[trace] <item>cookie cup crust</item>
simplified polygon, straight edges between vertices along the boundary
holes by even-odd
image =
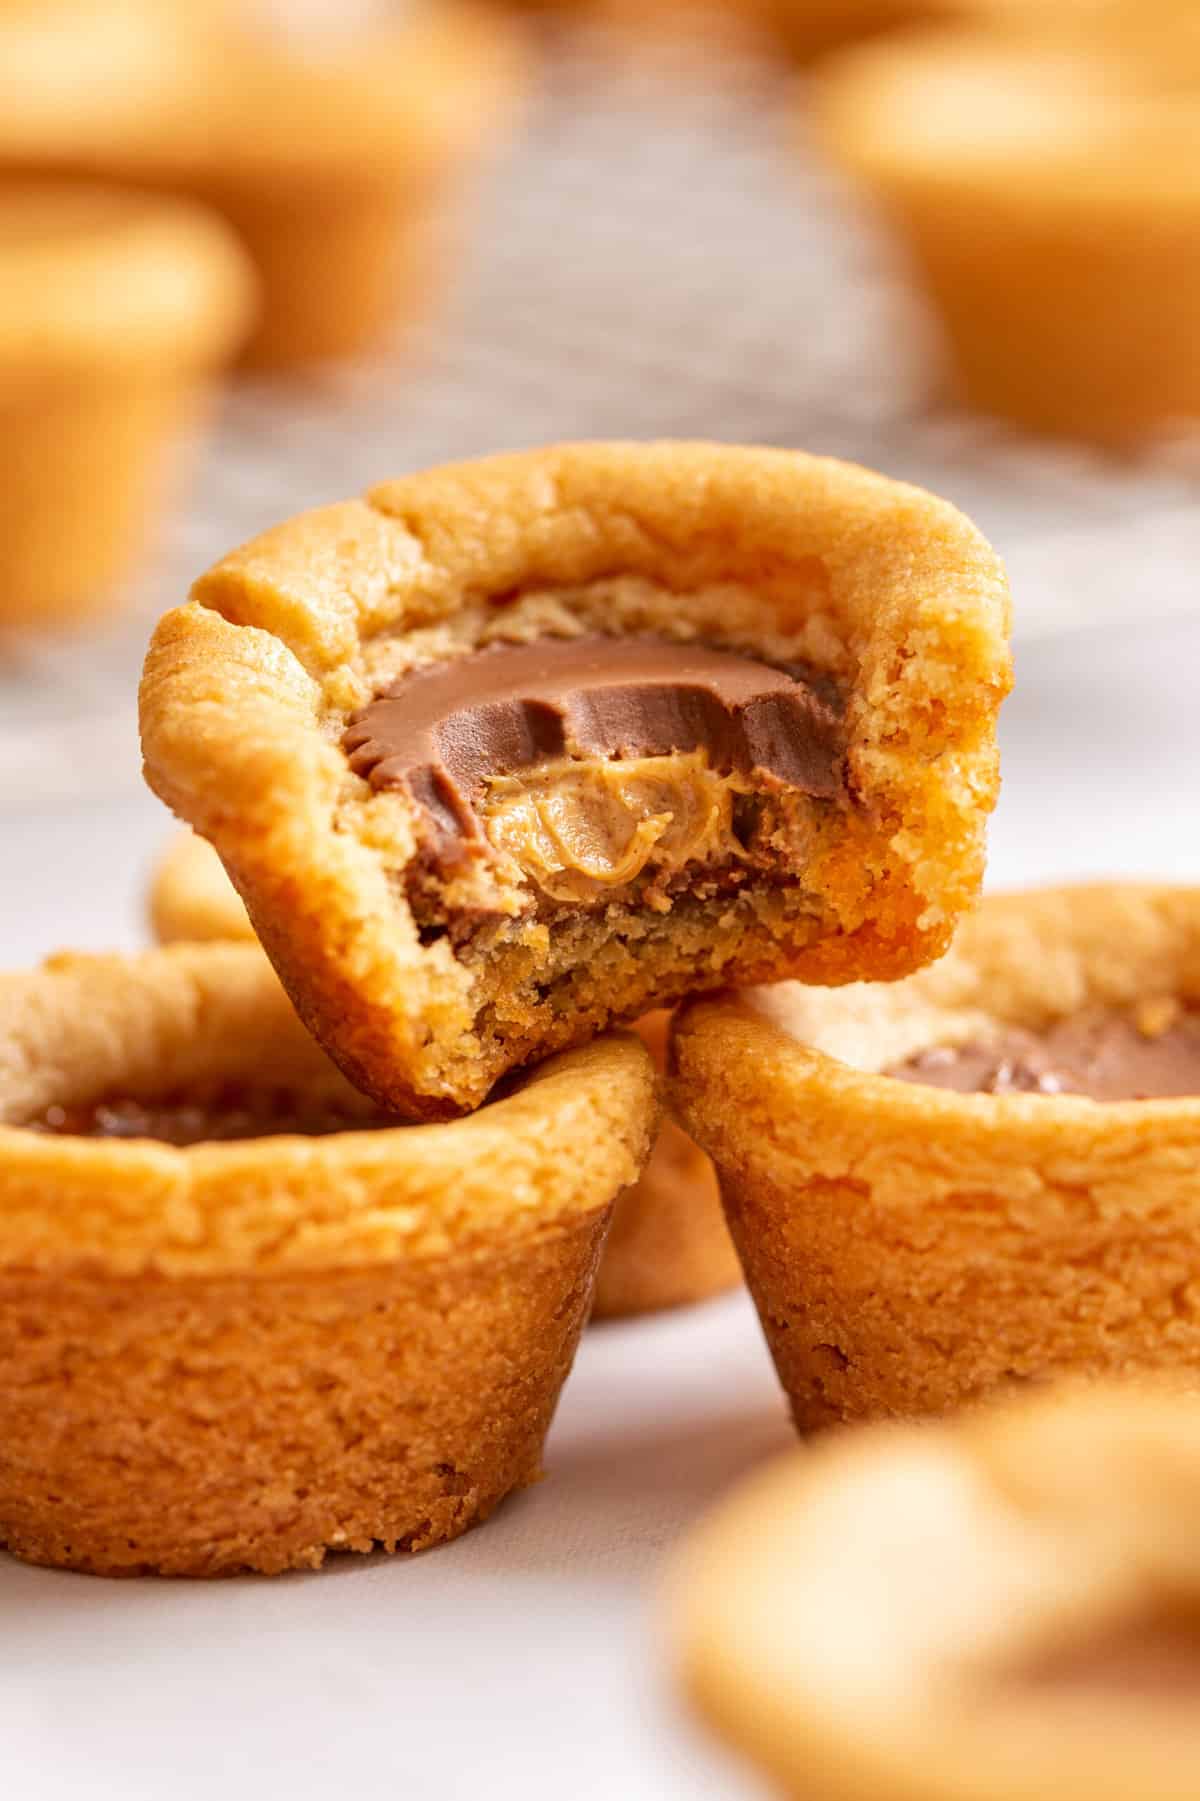
[[[727,1216],[779,1375],[801,1430],[872,1417],[933,1415],[1017,1383],[1071,1373],[1200,1370],[1200,1262],[1195,1243],[1200,1194],[1200,1098],[1104,1104],[1069,1095],[960,1095],[874,1073],[931,1044],[968,1041],[995,1020],[1038,1028],[1085,1005],[1127,1006],[1150,996],[1200,1000],[1200,890],[1103,884],[993,897],[964,926],[946,959],[902,984],[822,993],[786,985],[771,993],[701,1002],[683,1011],[675,1030],[673,1098],[680,1120],[718,1165]]]
[[[1188,1801],[1198,1732],[1188,1697],[1165,1706],[1105,1691],[1073,1697],[1022,1684],[1022,1672],[1173,1609],[1185,1623],[1200,1614],[1200,1570],[1193,1527],[1200,1496],[1200,1403],[1196,1398],[1103,1385],[1085,1392],[1069,1388],[934,1429],[873,1428],[787,1455],[745,1482],[690,1538],[670,1575],[668,1612],[684,1682],[706,1720],[765,1774],[778,1792],[810,1801],[1036,1801],[1065,1791],[1097,1801]]]
[[[478,979],[442,940],[422,945],[400,878],[415,849],[411,816],[396,795],[369,796],[337,745],[346,716],[372,692],[364,662],[392,637],[424,631],[450,655],[455,630],[501,627],[523,601],[577,623],[771,644],[854,678],[848,718],[850,779],[869,799],[828,825],[815,847],[803,894],[776,898],[768,925],[747,918],[734,950],[706,941],[705,984],[795,974],[826,981],[901,974],[940,952],[980,883],[986,815],[996,794],[995,714],[1009,683],[1007,588],[993,552],[957,511],[932,497],[853,467],[789,452],[671,443],[574,445],[446,467],[377,488],[366,499],[305,514],[234,553],[195,584],[192,601],[162,619],[149,650],[140,697],[145,773],[155,792],[215,845],[302,1017],[356,1082],[397,1109],[439,1116],[476,1104],[505,1068],[676,999],[698,981],[696,968],[667,970],[669,921],[650,951],[615,947],[623,961],[576,1006],[544,1007],[486,1041],[477,1034]]]
[[[544,1066],[519,1092],[454,1125],[266,1138],[179,1148],[153,1141],[71,1138],[0,1125],[0,1541],[24,1558],[103,1573],[213,1574],[319,1566],[327,1549],[422,1548],[465,1530],[538,1473],[542,1442],[586,1316],[613,1197],[639,1173],[655,1122],[654,1072],[642,1047],[612,1038]],[[0,978],[0,1108],[10,1123],[115,1094],[149,1101],[212,1083],[262,1083],[369,1111],[307,1037],[256,948],[177,946],[135,959],[62,958],[31,974]]]

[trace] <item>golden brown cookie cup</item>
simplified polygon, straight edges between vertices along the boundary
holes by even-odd
[[[178,472],[178,458],[207,412],[215,376],[245,338],[253,315],[253,278],[237,245],[220,221],[187,204],[144,199],[110,188],[64,183],[0,184],[0,427],[5,447],[0,469],[0,629],[70,624],[113,604],[116,584],[141,555]]]
[[[993,1021],[1038,1029],[1089,1004],[1117,1007],[1160,996],[1200,1001],[1200,891],[1172,887],[1101,885],[993,897],[965,924],[944,961],[901,985],[817,993],[794,986],[686,1009],[675,1032],[676,1102],[681,1122],[716,1162],[729,1222],[780,1378],[802,1430],[841,1420],[936,1415],[1010,1385],[1067,1374],[1200,1369],[1200,1329],[1192,1302],[1200,1279],[1195,1220],[1200,1201],[1200,1099],[1099,1103],[1072,1095],[956,1094],[878,1074],[925,1047],[977,1039]]]
[[[1069,1791],[1094,1801],[1186,1801],[1193,1791],[1197,1740],[1194,1694],[1200,1663],[1200,1572],[1194,1523],[1200,1502],[1200,1401],[1116,1387],[1043,1396],[940,1429],[879,1429],[829,1439],[752,1477],[692,1536],[674,1572],[669,1599],[687,1689],[708,1722],[784,1794],[810,1801],[1036,1801]]]
[[[185,195],[219,211],[237,231],[254,262],[264,299],[246,357],[257,366],[282,368],[347,354],[365,347],[391,323],[422,317],[445,289],[447,240],[440,215],[453,215],[465,177],[502,130],[524,84],[525,51],[513,27],[496,13],[449,0],[409,19],[358,32],[282,36],[254,30],[233,7],[171,19],[149,35],[138,63],[102,110],[71,95],[0,121],[0,169],[33,167],[110,178],[157,192]],[[0,65],[0,109],[9,101],[8,82]]]
[[[725,1224],[711,1162],[671,1121],[664,1121],[642,1177],[618,1198],[596,1283],[594,1318],[620,1317],[702,1301],[741,1282],[740,1268]],[[182,833],[173,840],[154,873],[148,904],[152,926],[160,942],[254,939],[247,914],[211,847],[192,833]],[[638,1022],[637,1029],[660,1068],[664,1068],[667,1015],[664,1011]]]
[[[1009,681],[1007,594],[1000,565],[973,527],[944,502],[861,470],[788,452],[670,443],[566,446],[448,467],[376,488],[366,499],[302,516],[226,557],[158,627],[140,691],[145,775],[161,798],[215,844],[303,1018],[357,1084],[395,1109],[437,1117],[474,1106],[505,1071],[723,979],[761,981],[790,973],[824,981],[901,974],[940,952],[981,879],[985,822],[997,788],[995,717]],[[803,879],[746,885],[731,898],[688,895],[662,912],[614,897],[535,932],[523,915],[463,948],[436,918],[428,931],[411,899],[420,860],[418,813],[399,788],[381,792],[351,770],[340,740],[352,715],[417,663],[444,663],[491,644],[592,635],[654,637],[805,663],[846,688],[845,805],[791,791],[793,844],[803,838]]]
[[[1192,426],[1200,412],[1200,118],[1200,47],[1193,25],[1191,44],[1159,33],[1153,54],[1131,54],[1118,42],[1026,44],[971,33],[934,33],[863,48],[826,67],[817,101],[818,131],[831,152],[877,203],[906,250],[939,324],[952,373],[967,403],[1041,433],[1072,435],[1114,448],[1134,447]]]
[[[371,1113],[305,1035],[257,948],[178,946],[134,959],[66,957],[0,987],[0,1507],[0,1542],[29,1560],[107,1574],[149,1571],[199,1575],[319,1566],[328,1550],[420,1549],[463,1532],[539,1472],[542,1443],[586,1314],[614,1195],[638,1174],[654,1123],[654,1075],[642,1046],[608,1039],[540,1070],[522,1090],[451,1127],[366,1129]],[[284,1135],[190,1146],[36,1133],[22,1123],[102,1099],[201,1095],[215,1083],[253,1090],[265,1080],[305,1102],[334,1102],[365,1127],[314,1137]]]

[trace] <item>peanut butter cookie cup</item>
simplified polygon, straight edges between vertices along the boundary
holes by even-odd
[[[526,54],[514,27],[495,12],[450,0],[354,27],[329,17],[329,30],[305,31],[293,15],[286,31],[269,29],[269,11],[234,6],[138,8],[123,0],[101,29],[77,0],[21,0],[12,19],[0,8],[0,171],[32,169],[95,176],[200,200],[221,213],[238,232],[256,267],[264,299],[246,356],[259,366],[285,367],[360,350],[392,320],[420,316],[445,285],[445,235],[434,215],[453,212],[465,174],[503,127],[524,86]],[[101,98],[87,74],[94,67],[102,79]],[[95,45],[111,27],[114,45]]]
[[[5,447],[0,465],[0,628],[71,624],[114,604],[114,586],[145,547],[189,436],[204,419],[215,377],[244,341],[254,316],[254,279],[241,249],[221,221],[184,202],[147,199],[105,186],[59,182],[0,183],[0,429]]]
[[[932,1415],[1009,1385],[1063,1375],[1200,1369],[1200,889],[1107,884],[993,897],[963,926],[947,958],[903,984],[818,993],[794,986],[700,1005],[684,1014],[675,1038],[681,1121],[717,1162],[729,1221],[779,1374],[801,1428],[876,1416]]]
[[[933,32],[862,48],[825,69],[817,104],[820,133],[837,159],[877,198],[908,252],[941,326],[952,370],[967,402],[1038,431],[1074,435],[1106,445],[1129,446],[1194,427],[1200,408],[1200,16],[1194,6],[1096,7],[1094,29],[1085,34],[1083,8],[1067,8],[1075,29],[1046,34],[1051,8],[1040,19],[1043,42],[1012,41],[1008,34]]]
[[[198,581],[190,603],[162,620],[148,654],[141,696],[145,774],[156,793],[214,843],[302,1016],[358,1086],[393,1108],[436,1117],[475,1106],[504,1072],[721,980],[760,981],[788,974],[829,981],[900,975],[941,952],[981,878],[985,822],[996,788],[995,716],[1009,682],[1006,586],[996,557],[962,515],[928,495],[845,465],[778,451],[663,444],[570,446],[452,466],[376,488],[366,499],[306,514],[236,552]]]
[[[664,1121],[642,1177],[618,1198],[597,1279],[593,1317],[616,1317],[700,1301],[739,1283],[742,1274],[725,1224],[711,1162],[671,1121]],[[209,844],[187,832],[174,840],[156,870],[150,893],[150,920],[160,941],[254,938],[244,907]],[[635,1026],[661,1069],[665,1065],[666,1011],[648,1015]]]
[[[448,1126],[399,1127],[348,1086],[305,1033],[256,947],[178,946],[133,959],[59,957],[37,972],[0,977],[0,1544],[30,1560],[100,1573],[216,1574],[319,1566],[328,1550],[420,1549],[463,1532],[538,1473],[542,1443],[591,1301],[595,1271],[615,1194],[638,1175],[655,1124],[653,1067],[636,1041],[609,1038],[544,1066],[526,1086],[471,1118]]]
[[[1191,1801],[1200,1746],[1200,1568],[1194,1527],[1200,1506],[1200,1403],[1193,1397],[1104,1386],[1043,1396],[937,1429],[880,1428],[832,1439],[752,1477],[695,1535],[676,1568],[670,1597],[686,1683],[702,1714],[785,1794],[809,1801],[1036,1801],[1066,1793],[1104,1801]]]

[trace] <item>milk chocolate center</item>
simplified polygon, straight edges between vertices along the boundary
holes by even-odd
[[[340,1132],[372,1129],[397,1123],[391,1117],[351,1103],[281,1090],[226,1085],[206,1093],[171,1095],[145,1101],[122,1096],[73,1106],[54,1106],[28,1123],[27,1129],[46,1134],[117,1140],[148,1139],[180,1147],[204,1143],[246,1140],[283,1135],[324,1136]]]
[[[1040,1034],[1015,1027],[997,1027],[996,1034],[960,1045],[935,1047],[919,1052],[884,1072],[899,1079],[963,1093],[1012,1094],[1072,1094],[1109,1102],[1200,1095],[1200,1010],[1168,1006],[1167,1013],[1152,1023],[1129,1013],[1104,1009],[1091,1010],[1062,1019]]]
[[[703,750],[712,768],[829,800],[844,794],[842,709],[832,682],[804,670],[778,668],[738,653],[648,638],[588,636],[491,647],[405,675],[350,719],[342,741],[352,768],[378,789],[397,787],[407,792],[435,834],[442,854],[483,840],[475,805],[486,779],[562,759],[651,758]]]

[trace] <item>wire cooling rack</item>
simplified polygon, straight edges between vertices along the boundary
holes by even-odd
[[[1134,466],[1023,440],[992,423],[931,404],[927,335],[881,237],[804,140],[803,100],[783,73],[739,51],[706,56],[678,45],[617,54],[611,39],[579,36],[547,51],[541,87],[515,145],[473,198],[467,260],[442,316],[371,359],[298,384],[237,386],[164,548],[112,628],[76,642],[21,641],[0,648],[0,802],[86,794],[92,784],[133,784],[137,770],[133,694],[152,618],[183,595],[191,578],[230,546],[297,509],[354,493],[374,480],[448,459],[574,437],[702,437],[795,446],[856,459],[936,489],[965,507],[1006,554],[1014,587],[1017,635],[1028,639],[1200,606],[1200,465],[1193,447]]]

